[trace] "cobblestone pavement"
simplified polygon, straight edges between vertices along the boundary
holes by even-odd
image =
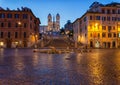
[[[0,49],[0,85],[120,85],[120,49],[95,49],[88,53],[80,53],[74,54],[76,53],[64,54],[47,54],[35,53],[34,54],[33,49]]]

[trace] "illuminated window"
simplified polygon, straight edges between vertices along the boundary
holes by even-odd
[[[98,33],[98,38],[100,38],[100,33]]]
[[[118,33],[118,37],[120,38],[120,33]]]
[[[110,33],[108,33],[108,38],[111,38],[112,36],[112,34]]]
[[[108,26],[108,30],[110,33],[111,27],[111,26]]]
[[[106,37],[106,33],[102,33],[102,37]]]
[[[115,30],[115,26],[113,26],[113,30]]]
[[[113,33],[113,37],[116,37],[116,33]]]
[[[102,26],[102,30],[106,30],[106,26]]]

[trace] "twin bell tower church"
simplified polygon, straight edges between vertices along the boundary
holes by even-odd
[[[47,31],[52,32],[59,32],[60,30],[60,15],[58,14],[56,14],[56,18],[54,15],[53,18],[51,14],[48,14],[48,26]]]

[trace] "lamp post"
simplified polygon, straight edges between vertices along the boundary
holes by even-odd
[[[22,41],[21,37],[22,39],[21,35],[22,37],[21,29],[22,23],[20,21],[16,24],[18,24],[20,32],[19,34],[20,36],[20,42],[19,40],[20,48],[22,43],[21,39]]]

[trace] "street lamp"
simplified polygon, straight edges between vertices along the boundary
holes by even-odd
[[[22,43],[21,39],[22,41],[21,36],[22,36],[21,29],[22,24],[19,20],[18,23],[17,23],[19,27],[20,31],[20,42],[19,40],[20,48]]]
[[[19,20],[18,25],[20,26],[22,24]]]
[[[3,47],[4,43],[2,42],[0,42],[0,47]]]

